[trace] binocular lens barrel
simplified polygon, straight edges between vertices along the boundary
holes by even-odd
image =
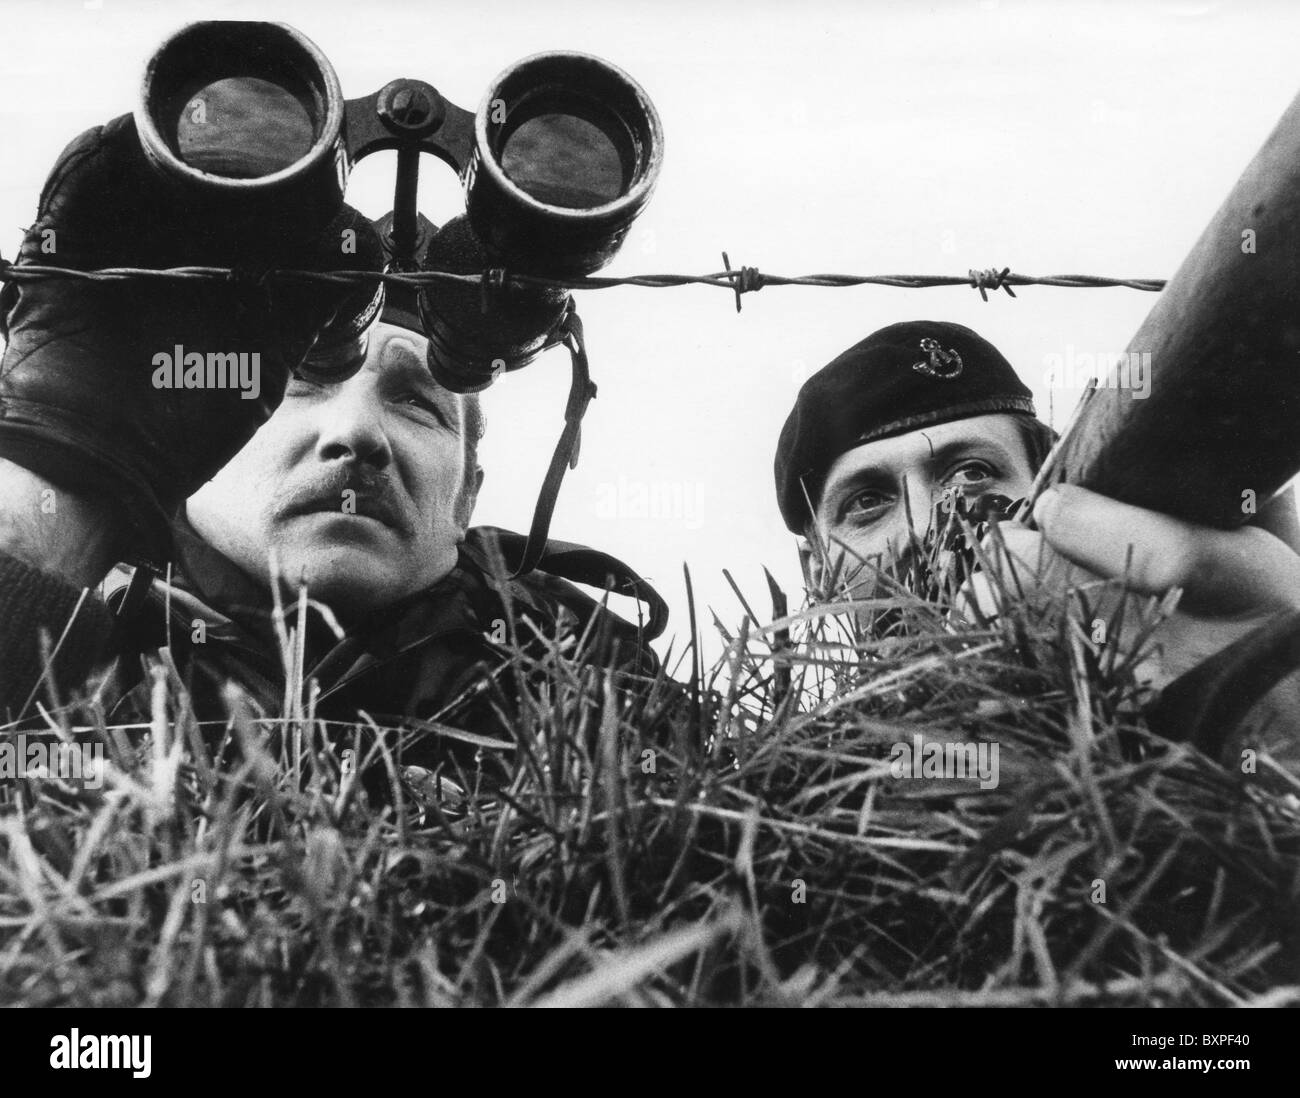
[[[147,66],[135,120],[144,153],[156,170],[183,192],[185,215],[207,219],[247,254],[273,253],[281,241],[314,237],[340,213],[352,157],[385,145],[355,134],[352,154],[344,130],[347,111],[337,74],[319,48],[291,26],[268,22],[208,21],[184,26],[161,45]],[[552,51],[527,58],[506,69],[491,85],[474,119],[472,146],[463,128],[452,137],[452,163],[465,165],[466,212],[430,236],[420,263],[452,272],[480,272],[490,267],[551,279],[582,277],[609,263],[655,188],[663,157],[663,134],[657,111],[642,88],[620,69],[594,55]],[[435,375],[462,392],[484,388],[501,371],[526,364],[552,343],[569,304],[562,287],[515,286],[485,294],[476,286],[439,286],[421,291],[417,308],[430,340],[429,361]],[[399,149],[399,157],[437,149],[407,144]]]
[[[158,170],[205,202],[230,210],[242,219],[265,218],[268,229],[291,235],[310,232],[338,213],[350,165],[342,136],[343,102],[339,81],[327,58],[309,39],[290,27],[272,22],[206,22],[190,24],[164,42],[147,66],[135,122],[146,155]]]
[[[468,215],[476,233],[510,270],[547,277],[582,276],[601,268],[613,258],[631,224],[650,197],[662,163],[663,137],[658,115],[644,90],[622,70],[594,56],[571,52],[552,52],[527,57],[502,73],[491,86],[475,118],[475,150],[466,178]]]

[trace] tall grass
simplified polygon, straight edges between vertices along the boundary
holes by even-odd
[[[106,783],[96,791],[33,775],[11,786],[0,823],[0,999],[7,1003],[101,1005],[757,1005],[1203,1005],[1300,1002],[1300,782],[1265,755],[1250,775],[1149,735],[1134,701],[1133,663],[1092,642],[1057,602],[1007,597],[999,617],[955,621],[942,598],[919,597],[915,574],[906,585],[883,580],[871,602],[842,597],[789,615],[773,583],[774,615],[743,604],[716,665],[700,664],[697,621],[667,673],[629,683],[584,662],[581,644],[520,648],[500,673],[521,695],[505,742],[433,721],[384,726],[365,714],[346,726],[317,719],[295,657],[301,621],[285,613],[286,710],[262,715],[232,685],[224,722],[200,724],[166,651],[150,661],[152,712],[141,726],[110,727],[92,701],[41,707],[50,737],[95,737],[107,747]],[[890,745],[926,739],[998,743],[999,784],[895,777]],[[405,765],[413,741],[445,743],[445,762],[432,770]]]

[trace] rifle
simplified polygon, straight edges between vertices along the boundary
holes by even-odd
[[[1078,484],[1118,500],[1202,525],[1228,530],[1245,524],[1273,501],[1273,520],[1259,522],[1297,547],[1293,497],[1278,496],[1300,469],[1300,100],[1297,96],[1231,191],[1128,345],[1128,362],[1148,362],[1148,395],[1118,384],[1090,388],[1035,479],[1030,504],[1048,486],[1062,482]],[[1150,716],[1152,725],[1169,738],[1190,740],[1215,755],[1231,727],[1281,678],[1300,667],[1300,613],[1281,616],[1168,685]]]
[[[1149,394],[1144,397],[1130,387],[1095,387],[1086,392],[1072,420],[1040,470],[1032,495],[1064,479],[1122,501],[1203,525],[1229,529],[1242,525],[1300,471],[1300,194],[1300,96],[1296,97],[1164,290],[1127,348],[1129,355],[1149,355]]]

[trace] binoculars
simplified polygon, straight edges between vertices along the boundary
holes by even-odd
[[[389,271],[442,270],[473,275],[496,269],[550,280],[587,276],[610,262],[654,189],[662,161],[663,135],[656,109],[638,84],[618,68],[594,56],[570,52],[544,52],[521,60],[495,78],[474,114],[449,102],[424,80],[398,79],[365,98],[345,100],[333,66],[313,42],[284,23],[211,21],[189,24],[164,42],[147,65],[135,118],[145,156],[196,205],[286,240],[316,234],[339,213],[352,165],[371,153],[392,148],[398,153],[393,212],[376,222]],[[567,290],[500,280],[491,286],[446,282],[412,289],[388,287],[389,301],[417,316],[429,339],[429,367],[436,380],[456,392],[485,389],[501,372],[522,367],[556,342],[570,303]],[[456,171],[464,185],[466,211],[438,228],[417,211],[416,191],[421,153],[431,153]]]

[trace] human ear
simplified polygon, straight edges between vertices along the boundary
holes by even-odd
[[[476,464],[472,473],[466,476],[456,507],[455,519],[463,537],[468,528],[484,478],[484,471],[482,467]]]
[[[822,585],[825,575],[825,561],[822,552],[810,542],[807,537],[798,537],[797,542],[797,550],[806,587],[810,593],[816,594],[822,592]]]

